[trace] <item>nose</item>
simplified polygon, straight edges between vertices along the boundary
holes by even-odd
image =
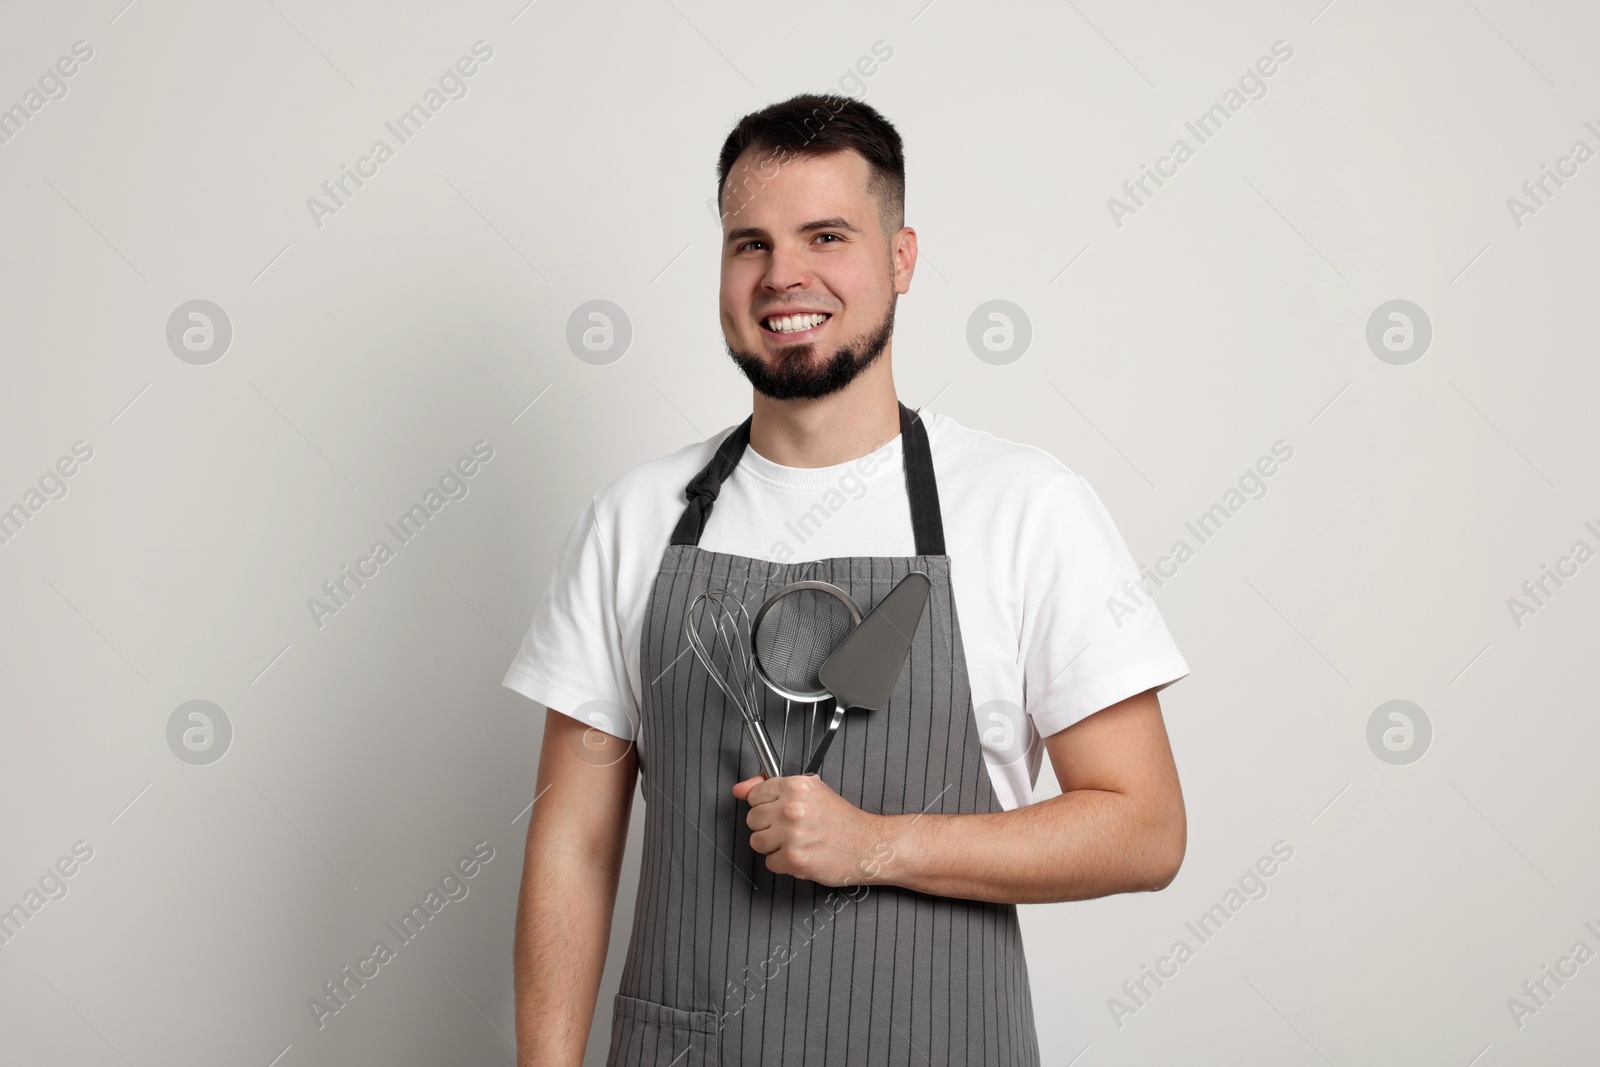
[[[767,270],[762,280],[764,287],[770,291],[782,292],[798,288],[803,289],[809,287],[814,277],[803,248],[788,242],[782,242],[770,252]]]

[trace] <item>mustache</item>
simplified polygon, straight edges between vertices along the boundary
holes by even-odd
[[[838,314],[838,309],[810,308],[803,308],[798,310],[784,312],[789,315],[810,314],[821,314],[834,315]],[[773,304],[757,313],[758,320],[763,319],[775,313],[774,309],[783,305]]]

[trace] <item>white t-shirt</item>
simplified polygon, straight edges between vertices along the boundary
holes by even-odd
[[[953,590],[979,732],[994,790],[1006,810],[1031,803],[1043,749],[1039,740],[1129,696],[1179,680],[1190,673],[1155,604],[1145,595],[1132,600],[1125,583],[1142,590],[1137,566],[1106,509],[1088,482],[1043,450],[961,426],[946,415],[925,413],[926,426],[939,495]],[[610,734],[633,739],[641,710],[640,648],[646,608],[664,551],[685,506],[684,490],[735,427],[629,470],[594,495],[573,526],[503,685]],[[701,549],[781,562],[800,562],[839,556],[913,556],[915,547],[898,435],[874,452],[843,464],[819,468],[781,467],[747,446],[736,468],[723,483],[700,542]]]

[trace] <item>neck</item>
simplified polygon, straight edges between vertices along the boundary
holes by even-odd
[[[784,467],[811,468],[838,465],[871,453],[900,433],[899,409],[891,369],[891,352],[887,347],[879,358],[844,389],[816,400],[775,400],[753,390],[753,412],[749,445],[761,456]]]

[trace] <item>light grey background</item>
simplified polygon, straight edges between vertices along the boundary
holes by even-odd
[[[1595,1043],[1600,962],[1589,962],[1519,1027],[1506,1002],[1600,923],[1592,665],[1600,562],[1590,561],[1517,626],[1507,602],[1580,539],[1600,549],[1594,332],[1600,161],[1590,161],[1519,227],[1506,202],[1600,123],[1593,5],[1473,0],[1202,4],[736,3],[195,3],[8,4],[0,18],[0,105],[13,105],[79,40],[94,53],[0,150],[4,383],[0,396],[0,507],[15,504],[80,440],[94,453],[0,550],[0,906],[10,907],[80,840],[94,852],[0,951],[0,1059],[13,1064],[512,1063],[512,918],[543,714],[499,683],[563,536],[588,494],[630,466],[731,426],[748,411],[748,387],[725,357],[716,316],[715,152],[738,116],[796,92],[829,90],[882,40],[893,57],[845,88],[885,111],[907,141],[908,205],[923,255],[898,317],[896,383],[905,402],[1050,451],[1097,488],[1140,562],[1153,563],[1279,439],[1294,455],[1157,594],[1193,674],[1163,700],[1189,806],[1189,858],[1167,891],[1023,910],[1042,1052],[1046,1064],[1540,1064],[1572,1061]],[[306,1003],[481,840],[495,858],[320,1031]],[[342,610],[316,625],[306,604],[480,439],[495,456]],[[494,56],[320,228],[306,205],[480,39]],[[565,343],[572,310],[603,298],[629,316],[632,345],[608,366],[580,360]],[[1434,336],[1422,359],[1396,366],[1367,347],[1368,317],[1397,298],[1424,309]],[[1388,700],[1413,701],[1433,727],[1424,758],[1394,766],[1367,746],[1368,718]],[[179,360],[166,341],[173,310],[198,298],[224,309],[232,345],[207,366]],[[233,728],[224,758],[196,766],[168,747],[168,719],[189,700],[215,702]],[[967,347],[968,317],[990,299],[1023,308],[1033,333],[1023,358],[997,365]],[[1207,144],[1185,129],[1280,39],[1294,54]],[[1280,840],[1294,855],[1204,946],[1185,930]],[[1181,136],[1196,155],[1119,227],[1106,203]],[[1107,1002],[1182,937],[1195,955],[1119,1027]],[[630,852],[588,1064],[601,1064],[638,865]]]

